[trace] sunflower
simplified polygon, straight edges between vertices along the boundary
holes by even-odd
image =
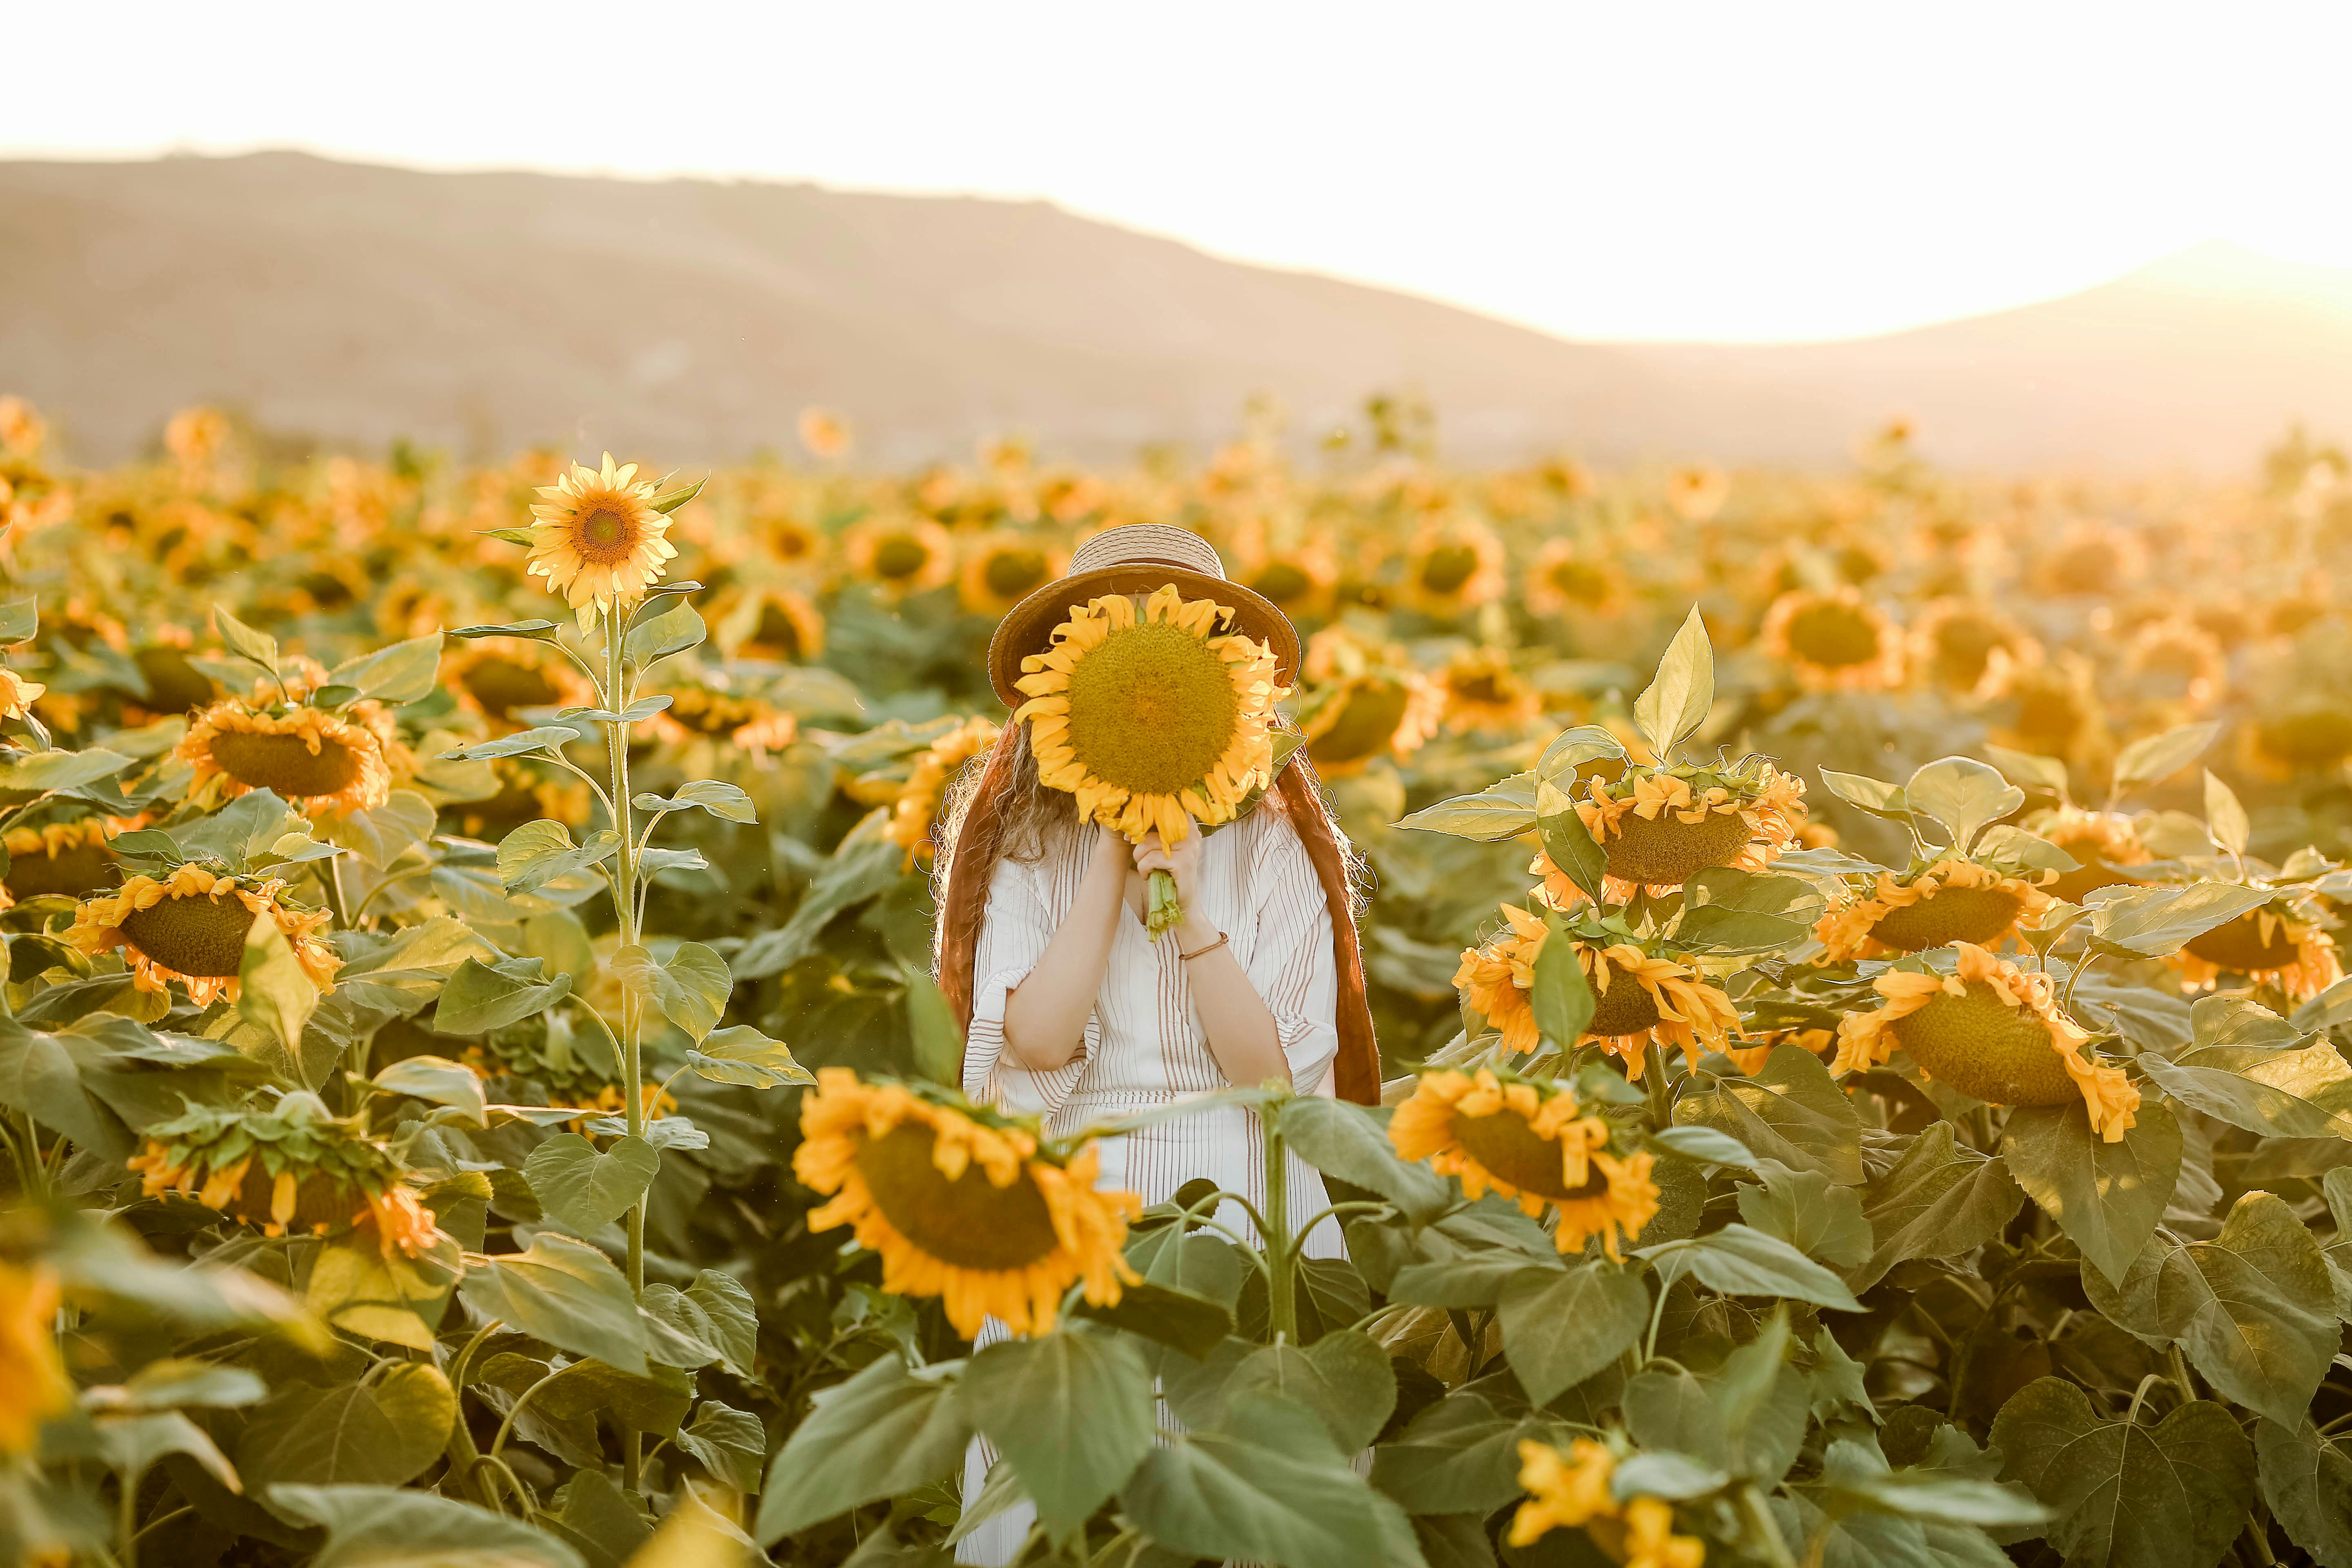
[[[1667,477],[1664,491],[1668,506],[1686,523],[1703,523],[1712,520],[1729,496],[1729,480],[1719,470],[1702,465],[1692,465],[1675,468]]]
[[[31,715],[34,705],[48,690],[45,684],[28,680],[11,669],[0,665],[0,720],[23,720]]]
[[[194,765],[190,799],[211,803],[236,797],[256,789],[271,789],[300,811],[339,814],[373,809],[388,800],[393,781],[390,759],[399,752],[393,720],[377,702],[361,701],[338,713],[300,701],[268,703],[257,691],[253,698],[226,697],[196,714],[173,756]]]
[[[149,632],[150,640],[130,654],[142,679],[145,689],[136,704],[126,704],[125,718],[128,722],[135,710],[159,717],[184,715],[210,704],[221,694],[220,683],[196,668],[191,658],[194,637],[185,628],[164,623]]]
[[[1629,1568],[1702,1568],[1706,1552],[1703,1539],[1675,1533],[1672,1505],[1654,1496],[1635,1496],[1621,1506],[1614,1500],[1615,1455],[1606,1443],[1580,1436],[1564,1451],[1546,1442],[1525,1438],[1518,1443],[1519,1485],[1530,1496],[1516,1511],[1507,1542],[1514,1548],[1528,1547],[1555,1528],[1583,1528],[1601,1554]]]
[[[1407,605],[1439,619],[1459,617],[1500,596],[1506,586],[1504,549],[1493,529],[1467,516],[1450,515],[1434,518],[1423,525],[1407,549],[1402,595]]]
[[[2119,868],[2144,864],[2154,858],[2151,851],[2142,843],[2128,815],[2084,809],[2063,803],[2024,819],[2024,828],[2051,843],[2078,862],[2078,868],[2045,886],[2053,898],[2080,905],[2090,892],[2103,887],[2139,884]]]
[[[2227,681],[2228,661],[2216,637],[2186,616],[2170,616],[2144,625],[2134,635],[2126,657],[2125,668],[2134,689],[2168,719],[2182,720],[2206,712],[2221,695]]]
[[[1898,1045],[1925,1073],[1977,1100],[2002,1105],[2052,1106],[2084,1100],[2094,1132],[2115,1143],[2134,1125],[2141,1094],[2120,1068],[2103,1062],[2086,1047],[2091,1036],[2057,1008],[2051,976],[2040,971],[2024,971],[1970,942],[1956,942],[1957,971],[1949,976],[1896,969],[1882,973],[1873,984],[1885,1002],[1872,1012],[1849,1015],[1839,1024],[1839,1054],[1832,1070],[1839,1074],[1888,1060]]]
[[[657,742],[685,747],[699,741],[723,741],[761,760],[791,745],[798,734],[796,716],[756,696],[739,694],[703,684],[683,684],[673,694],[672,706],[654,715],[647,727]]]
[[[532,542],[525,566],[526,575],[539,575],[575,610],[583,635],[599,614],[638,601],[651,584],[665,575],[677,551],[667,537],[671,520],[653,506],[659,480],[636,480],[637,464],[616,467],[609,451],[597,469],[575,463],[554,485],[537,489],[545,500],[530,507]]]
[[[43,1422],[73,1407],[77,1391],[60,1359],[58,1312],[63,1295],[57,1272],[43,1263],[26,1267],[0,1261],[0,1455],[28,1456],[36,1449]]]
[[[1579,938],[1575,952],[1595,999],[1594,1012],[1577,1045],[1595,1044],[1625,1063],[1628,1078],[1638,1080],[1645,1068],[1646,1047],[1653,1040],[1678,1045],[1695,1059],[1707,1048],[1720,1048],[1740,1020],[1727,994],[1707,981],[1697,961],[1654,942],[1647,947],[1607,935]],[[1506,1047],[1524,1055],[1537,1049],[1541,1039],[1530,1004],[1535,963],[1550,931],[1543,919],[1527,909],[1504,905],[1508,931],[1479,947],[1465,949],[1454,980],[1468,1005],[1500,1033]]]
[[[48,426],[31,404],[20,396],[13,394],[0,396],[0,453],[13,458],[29,460],[37,457],[48,436]]]
[[[447,806],[465,837],[494,841],[523,822],[544,817],[575,827],[584,826],[589,818],[591,797],[586,784],[546,771],[549,765],[522,758],[502,757],[489,761],[499,789],[488,796]]]
[[[711,616],[713,642],[730,658],[793,664],[814,662],[824,651],[826,631],[824,617],[806,595],[779,585],[731,589],[715,603]]]
[[[383,1257],[420,1257],[448,1240],[389,1146],[369,1134],[357,1121],[334,1118],[311,1094],[285,1094],[271,1110],[201,1107],[150,1128],[145,1146],[125,1163],[141,1174],[142,1196],[177,1193],[275,1237],[294,1234],[325,1235],[342,1226],[374,1226]]]
[[[996,531],[979,536],[968,544],[959,582],[960,597],[967,609],[978,615],[1002,616],[1035,589],[1062,576],[1067,565],[1067,552],[1042,540],[1010,531]]]
[[[1789,664],[1800,685],[1810,690],[1859,690],[1893,689],[1903,681],[1903,637],[1894,624],[1850,586],[1843,585],[1826,594],[1800,590],[1780,595],[1769,608],[1758,637],[1763,650]]]
[[[1394,1110],[1388,1131],[1399,1159],[1428,1162],[1434,1172],[1461,1178],[1465,1193],[1475,1201],[1490,1190],[1514,1202],[1532,1219],[1551,1208],[1559,1215],[1554,1244],[1562,1254],[1578,1252],[1595,1236],[1612,1260],[1620,1259],[1620,1239],[1632,1240],[1658,1211],[1658,1190],[1649,1177],[1654,1158],[1645,1152],[1612,1152],[1612,1127],[1603,1118],[1585,1113],[1573,1091],[1560,1083],[1507,1077],[1483,1068],[1474,1076],[1452,1069],[1424,1072],[1411,1097]]]
[[[1445,725],[1456,732],[1485,731],[1509,732],[1522,728],[1542,715],[1542,695],[1511,668],[1509,651],[1488,645],[1458,650],[1438,677],[1444,699]]]
[[[1024,657],[1017,687],[1027,697],[1013,720],[1027,722],[1041,783],[1076,795],[1081,815],[1138,841],[1155,829],[1171,844],[1185,837],[1193,820],[1211,826],[1231,820],[1252,795],[1272,784],[1274,708],[1287,690],[1276,685],[1273,653],[1244,634],[1215,632],[1234,613],[1209,601],[1186,601],[1172,584],[1156,590],[1141,606],[1123,594],[1096,598],[1055,629],[1048,652]]]
[[[2040,556],[2037,574],[2042,592],[2053,596],[2114,596],[2138,578],[2145,570],[2147,552],[2137,539],[2122,529],[2094,521],[2078,521],[2064,531],[2055,546]]]
[[[10,829],[4,839],[10,861],[4,883],[0,883],[0,907],[18,900],[54,895],[79,898],[121,882],[121,875],[109,843],[126,823],[89,816],[78,821]]]
[[[1309,757],[1327,777],[1359,772],[1383,752],[1402,762],[1434,733],[1444,700],[1443,691],[1414,669],[1402,647],[1382,644],[1342,626],[1318,631],[1308,644],[1303,668],[1314,689],[1299,716]]]
[[[2067,652],[2053,661],[2011,666],[1991,695],[2014,713],[2009,723],[1994,726],[1990,738],[2013,749],[2079,763],[2090,761],[2105,752],[2109,740],[2090,668],[2079,657]]]
[[[164,443],[168,452],[186,470],[203,470],[213,464],[224,454],[233,430],[227,416],[218,409],[207,406],[194,406],[175,412],[165,424]]]
[[[954,572],[953,544],[945,528],[925,517],[900,513],[867,518],[850,530],[844,541],[845,556],[851,572],[888,598],[901,598],[939,587],[950,581]]]
[[[2013,664],[2032,662],[2040,658],[2039,645],[2010,620],[1984,604],[1959,597],[1943,597],[1922,607],[1912,626],[1909,641],[1912,667],[1940,689],[1967,697],[1990,696]]]
[[[285,900],[283,879],[263,880],[219,874],[201,866],[185,864],[161,879],[143,874],[131,876],[117,891],[83,901],[66,940],[91,958],[121,948],[140,991],[163,994],[172,980],[181,980],[196,1006],[239,999],[241,988],[238,979],[247,932],[257,916],[270,919],[288,940],[303,972],[322,994],[332,992],[334,975],[341,962],[319,933],[332,920],[330,910],[305,910]]]
[[[848,420],[835,411],[818,406],[810,406],[801,411],[797,423],[797,434],[802,446],[812,457],[827,461],[845,456],[852,446],[854,434]]]
[[[969,1340],[992,1315],[1021,1335],[1051,1332],[1063,1294],[1077,1281],[1090,1304],[1112,1305],[1137,1278],[1121,1255],[1129,1221],[1142,1212],[1136,1194],[1097,1190],[1097,1152],[1091,1143],[1063,1160],[1041,1147],[1033,1126],[966,1108],[942,1091],[923,1092],[891,1083],[865,1084],[845,1068],[824,1068],[816,1091],[803,1100],[793,1173],[803,1184],[832,1200],[807,1216],[811,1231],[851,1225],[859,1242],[882,1257],[885,1290],[902,1295],[942,1297],[950,1321]]]
[[[1826,950],[1821,962],[1831,963],[1918,952],[1964,940],[1991,950],[2013,936],[2021,921],[2039,914],[2052,900],[2042,885],[1948,854],[1912,875],[1880,872],[1869,892],[1851,893],[1819,920],[1814,934]],[[2054,880],[2055,873],[2042,872],[2040,882]]]
[[[1678,888],[1702,868],[1722,865],[1759,873],[1791,847],[1806,817],[1802,782],[1757,757],[1728,769],[1628,769],[1612,782],[1597,773],[1584,779],[1575,805],[1589,832],[1607,853],[1606,873],[1619,889]]]
[[[2189,992],[2211,989],[2223,973],[2242,975],[2254,984],[2274,984],[2293,1000],[2302,1001],[2320,994],[2344,977],[2333,937],[2282,899],[2243,914],[2194,938],[2168,961]]]
[[[2271,777],[2285,779],[2336,771],[2352,755],[2352,705],[2339,699],[2314,694],[2279,703],[2258,713],[2245,727],[2242,751],[2248,763]]]
[[[1237,580],[1297,620],[1327,614],[1341,571],[1339,557],[1328,536],[1318,533],[1298,542],[1275,544],[1267,537],[1267,530],[1263,525],[1244,528],[1236,539]]]
[[[1576,616],[1604,618],[1614,615],[1624,606],[1625,586],[1621,571],[1604,556],[1568,537],[1550,539],[1537,556],[1529,571],[1524,604],[1530,615],[1563,618]]]
[[[906,782],[894,798],[887,836],[907,850],[909,865],[917,856],[937,849],[929,837],[946,783],[971,758],[992,750],[1001,736],[1001,725],[976,714],[938,739],[919,754]]]
[[[459,709],[485,719],[493,736],[528,727],[519,715],[523,710],[593,705],[594,689],[560,650],[540,644],[503,638],[499,646],[453,639],[440,667],[440,686],[454,697]]]
[[[1833,1029],[1817,1026],[1768,1032],[1751,1038],[1751,1044],[1720,1047],[1743,1074],[1754,1075],[1765,1066],[1773,1051],[1782,1045],[1796,1044],[1826,1062],[1835,1058],[1838,1039]]]

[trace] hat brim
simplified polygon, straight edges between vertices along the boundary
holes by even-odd
[[[1173,583],[1187,599],[1208,599],[1233,610],[1233,627],[1265,646],[1276,658],[1276,679],[1286,686],[1294,682],[1299,661],[1300,645],[1297,632],[1286,615],[1268,599],[1230,580],[1174,566],[1145,563],[1115,565],[1071,574],[1028,595],[1003,617],[992,634],[987,654],[992,688],[1008,709],[1016,709],[1026,700],[1016,685],[1024,658],[1046,650],[1054,629],[1094,598],[1108,595],[1147,594]]]

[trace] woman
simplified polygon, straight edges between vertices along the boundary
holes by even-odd
[[[1008,725],[976,781],[952,792],[940,839],[939,983],[966,1030],[961,1085],[974,1100],[1043,1117],[1054,1135],[1227,1087],[1276,1080],[1297,1089],[1376,1103],[1379,1068],[1357,944],[1351,852],[1324,805],[1303,755],[1296,755],[1255,811],[1211,835],[1136,845],[1079,818],[1072,796],[1040,784],[1024,723]],[[1297,670],[1298,636],[1277,607],[1224,578],[1213,548],[1184,530],[1146,523],[1106,530],[1078,549],[1069,576],[1030,595],[1000,623],[988,656],[996,693],[1015,707],[1021,658],[1042,650],[1071,609],[1106,593],[1148,594],[1164,585],[1232,607],[1239,629],[1275,650],[1284,682]],[[1254,1111],[1228,1106],[1171,1120],[1101,1144],[1101,1183],[1159,1204],[1197,1176],[1265,1205],[1265,1142]],[[1025,1507],[992,1520],[963,1542],[961,1562],[1007,1563],[1029,1528]],[[1143,926],[1145,876],[1158,868],[1174,876],[1185,920],[1154,944]],[[1318,1175],[1294,1154],[1287,1159],[1287,1209],[1295,1224],[1318,1214],[1328,1202]],[[1343,1256],[1338,1224],[1326,1218],[1304,1240],[1307,1257]],[[975,1443],[963,1496],[976,1499],[992,1455]],[[1227,1221],[1247,1228],[1235,1205]]]

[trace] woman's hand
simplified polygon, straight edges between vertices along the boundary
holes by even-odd
[[[1165,844],[1156,830],[1147,835],[1144,840],[1133,847],[1133,864],[1138,872],[1148,877],[1154,870],[1167,870],[1175,880],[1178,900],[1185,914],[1177,934],[1194,942],[1204,937],[1213,940],[1215,933],[1202,919],[1197,893],[1203,836],[1197,826],[1172,847]]]

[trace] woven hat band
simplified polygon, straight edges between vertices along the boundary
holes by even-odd
[[[1073,575],[1108,567],[1137,565],[1163,565],[1222,579],[1224,575],[1216,550],[1207,541],[1187,530],[1165,524],[1141,523],[1113,527],[1089,539],[1076,548],[1069,569]]]

